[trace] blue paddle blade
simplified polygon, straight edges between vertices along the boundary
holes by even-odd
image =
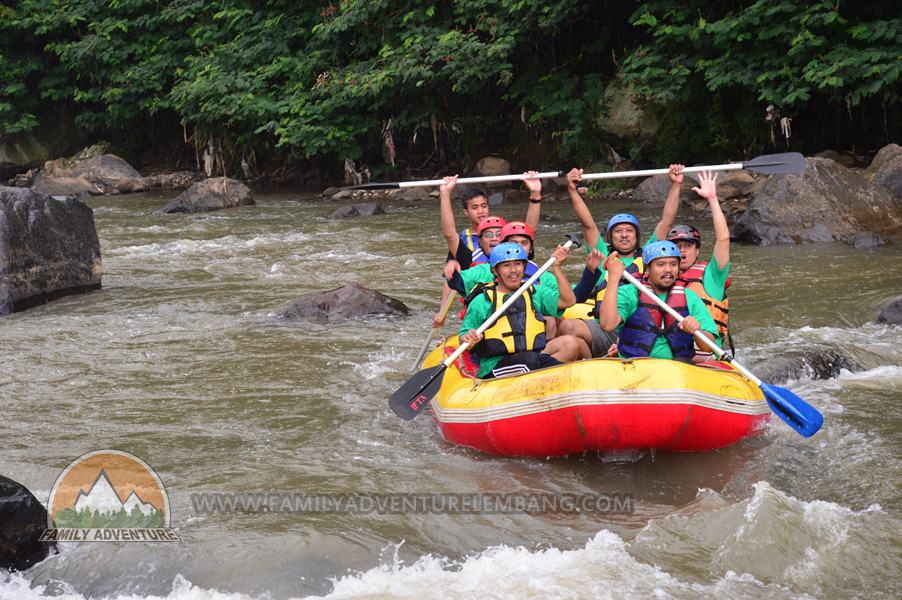
[[[787,389],[761,382],[760,387],[774,413],[804,437],[811,437],[819,430],[823,422],[823,415],[815,408]]]

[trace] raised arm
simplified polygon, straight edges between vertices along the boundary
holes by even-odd
[[[699,176],[699,187],[692,187],[693,191],[704,198],[709,202],[715,234],[715,242],[713,256],[719,269],[724,269],[730,258],[730,234],[727,222],[716,193],[716,185],[717,173],[701,172]]]
[[[617,305],[618,297],[619,284],[625,270],[625,266],[617,252],[612,252],[608,257],[604,264],[608,274],[608,282],[605,293],[599,313],[599,319],[601,328],[607,332],[613,332],[620,324],[622,320],[619,314]]]
[[[587,248],[591,249],[595,248],[599,240],[599,231],[593,218],[583,199],[577,190],[577,186],[581,179],[583,170],[574,168],[567,175],[568,193],[572,207],[577,218],[580,222],[583,228],[584,238]]]
[[[542,195],[542,184],[540,179],[535,178],[537,171],[528,171],[523,174],[527,176],[524,182],[529,191],[529,203],[525,219],[526,224],[531,228],[533,232],[537,232],[540,220]]]
[[[563,271],[562,266],[566,261],[570,254],[570,248],[565,248],[559,245],[551,255],[557,259],[552,266],[552,272],[555,277],[558,287],[559,293],[558,308],[561,309],[569,308],[575,304],[575,295]]]
[[[452,203],[452,193],[456,185],[458,175],[443,178],[446,182],[440,186],[440,215],[443,235],[446,240],[449,251],[453,257],[456,255],[460,239],[456,226]]]
[[[667,234],[674,223],[680,203],[680,190],[683,179],[682,171],[685,165],[679,164],[670,164],[668,176],[671,183],[662,212],[661,218],[655,229],[656,240],[665,240]]]

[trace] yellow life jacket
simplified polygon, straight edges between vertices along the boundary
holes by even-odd
[[[594,301],[595,305],[589,315],[598,318],[598,311],[604,298],[607,286],[607,280],[608,274],[605,269],[603,279],[600,280],[593,291]],[[636,257],[630,265],[625,270],[639,279],[644,272],[644,265],[642,257]]]
[[[518,298],[492,326],[484,332],[484,339],[474,347],[474,353],[480,357],[504,356],[527,351],[541,351],[546,346],[546,329],[543,315],[536,309],[533,298],[534,288],[531,287]],[[510,295],[498,293],[496,286],[489,286],[483,292],[491,304],[493,313],[498,310]]]

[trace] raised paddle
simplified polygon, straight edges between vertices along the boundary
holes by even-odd
[[[419,366],[425,355],[431,343],[438,328],[432,326],[426,341],[417,356],[411,368],[411,371],[416,370]],[[450,294],[447,296],[440,309],[440,314],[441,320],[445,318],[456,295],[456,291],[452,290]]]
[[[390,397],[389,404],[390,408],[400,417],[405,420],[412,420],[427,405],[440,388],[446,369],[470,346],[469,342],[464,342],[447,358],[440,365],[419,371],[415,374]],[[498,318],[528,289],[538,280],[540,276],[554,264],[556,259],[553,255],[503,303],[476,331],[481,334],[493,325]],[[571,238],[562,246],[565,248],[578,247],[581,243]]]
[[[805,170],[806,164],[804,156],[799,153],[783,153],[759,156],[748,161],[706,166],[687,167],[682,170],[684,174],[705,171],[722,171],[743,169],[764,174],[780,174],[801,173]],[[608,179],[642,177],[670,173],[668,168],[630,171],[616,171],[601,173],[583,173],[581,181],[600,179]],[[387,183],[370,183],[353,186],[343,189],[369,190],[437,186],[444,184],[444,179]],[[523,180],[529,177],[524,174],[513,174],[509,175],[468,177],[458,179],[457,184],[503,182]],[[539,179],[565,177],[566,171],[555,171],[551,172],[542,172],[530,177]]]
[[[764,383],[732,358],[728,354],[725,360],[761,389],[772,411],[779,417],[804,437],[809,437],[815,434],[820,428],[823,422],[823,415],[816,409],[788,389]],[[683,322],[683,317],[631,274],[625,271],[623,276],[649,298],[679,322]],[[700,330],[696,330],[695,337],[710,348],[718,358],[725,357],[725,352],[703,334]]]

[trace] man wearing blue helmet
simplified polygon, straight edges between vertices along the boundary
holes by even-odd
[[[558,336],[551,340],[546,339],[545,315],[553,315],[559,310],[573,305],[575,297],[561,267],[569,255],[569,249],[558,246],[552,255],[557,259],[551,268],[558,285],[531,287],[482,335],[475,331],[525,282],[524,273],[528,253],[519,243],[505,242],[495,247],[490,254],[491,269],[495,277],[495,283],[485,288],[470,304],[459,332],[461,342],[471,342],[473,356],[480,362],[477,377],[484,378],[521,373],[588,357],[589,351],[585,343],[573,336]]]
[[[640,243],[641,231],[639,222],[633,214],[619,213],[609,219],[606,226],[606,238],[602,239],[598,227],[577,188],[583,173],[582,169],[573,168],[567,175],[568,191],[574,212],[582,224],[586,248],[590,253],[587,270],[594,272],[610,252],[617,252],[629,272],[637,277],[643,273],[642,247]],[[560,323],[559,333],[574,335],[584,340],[590,346],[593,357],[604,356],[613,351],[617,336],[603,331],[597,320],[566,319]],[[661,219],[646,244],[663,239],[675,218],[679,204],[679,192],[682,181],[682,165],[672,164],[668,174],[671,184],[662,213]],[[597,310],[605,295],[608,287],[607,273],[603,269],[598,272],[593,285],[586,276],[575,288],[576,302],[594,301],[596,306],[594,314],[597,319]]]
[[[717,327],[701,298],[678,282],[681,252],[672,241],[655,241],[646,246],[642,255],[646,270],[643,279],[653,292],[685,319],[679,323],[663,311],[653,301],[644,297],[635,286],[620,281],[625,270],[625,265],[616,252],[611,254],[605,262],[609,284],[608,291],[599,310],[600,325],[605,332],[619,331],[618,351],[621,358],[646,357],[678,360],[691,363],[695,357],[694,332],[700,329],[710,340],[717,341]]]

